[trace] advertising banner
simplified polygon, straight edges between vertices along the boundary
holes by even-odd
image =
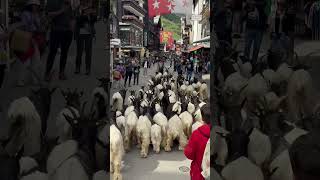
[[[167,48],[170,49],[172,48],[174,44],[173,33],[171,32],[165,31],[161,31],[160,34],[160,43],[162,44],[166,44]]]

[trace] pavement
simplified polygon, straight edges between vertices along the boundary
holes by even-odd
[[[55,87],[61,87],[53,94],[51,107],[51,111],[48,122],[48,126],[47,135],[50,137],[54,137],[56,132],[55,123],[55,119],[60,110],[61,111],[65,104],[64,99],[61,94],[60,90],[62,89],[65,90],[68,88],[72,89],[77,88],[84,91],[84,95],[82,100],[90,100],[90,97],[93,90],[98,84],[97,78],[105,77],[107,70],[107,65],[105,45],[106,39],[104,38],[107,31],[107,26],[100,22],[96,24],[97,38],[93,45],[92,70],[91,75],[89,76],[84,75],[85,69],[85,64],[83,58],[82,69],[82,74],[78,75],[74,75],[76,48],[75,41],[72,42],[70,49],[66,67],[66,74],[68,78],[66,81],[62,81],[58,80],[57,75],[54,78],[50,85],[50,86]],[[14,66],[10,68],[10,72],[6,75],[5,79],[4,86],[0,91],[0,111],[0,139],[7,134],[8,125],[6,115],[7,110],[11,102],[16,99],[28,95],[32,89],[36,89],[38,87],[30,85],[23,87],[16,87],[16,83],[18,68],[15,64]],[[59,66],[60,56],[58,52],[55,60],[55,64],[53,69],[57,71]],[[40,66],[44,69],[47,57],[46,53],[41,60]],[[39,71],[39,75],[42,80],[43,78],[43,72]],[[83,56],[84,59],[84,53]]]

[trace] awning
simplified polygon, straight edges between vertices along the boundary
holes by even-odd
[[[189,49],[189,52],[192,52],[202,48],[204,47],[201,45],[198,46],[195,46]]]
[[[208,37],[205,37],[197,41],[194,41],[193,44],[196,43],[206,42],[210,42],[210,36],[206,36]]]

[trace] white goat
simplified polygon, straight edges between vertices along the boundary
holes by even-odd
[[[150,142],[151,136],[151,123],[147,116],[140,116],[137,122],[136,126],[136,130],[138,145],[139,147],[141,144],[141,151],[140,153],[141,157],[146,158],[148,154]]]
[[[79,118],[80,116],[80,114],[78,110],[72,107],[68,107],[70,108],[64,108],[58,115],[56,119],[56,127],[59,139],[58,138],[58,143],[61,143],[71,139],[72,137],[72,128],[69,123],[66,119],[64,115],[65,115],[73,119]],[[71,111],[75,112],[73,114]],[[75,114],[76,117],[74,117],[74,114]]]
[[[97,172],[93,175],[93,180],[106,180],[108,177],[107,173],[105,173],[107,172],[102,170]]]
[[[120,131],[123,136],[125,135],[126,120],[125,118],[120,111],[117,111],[116,114],[116,123]]]
[[[123,99],[122,95],[118,92],[117,92],[113,94],[112,99],[113,104],[112,106],[112,110],[115,111],[122,111],[123,109]]]
[[[191,135],[192,132],[192,128],[193,119],[192,115],[187,111],[184,112],[179,115],[180,120],[181,119],[183,127],[183,130],[185,134],[187,137],[188,139]]]
[[[160,147],[162,140],[162,131],[160,126],[156,124],[155,124],[151,126],[151,140],[153,145],[153,149],[156,153],[160,153]]]
[[[251,162],[251,161],[244,157],[241,157],[236,160],[230,163],[223,169],[221,174],[224,179],[225,180],[263,180],[264,178],[263,174],[260,168]]]
[[[130,149],[131,143],[131,139],[135,140],[136,136],[136,127],[138,119],[138,118],[135,112],[133,111],[129,113],[126,120],[125,136],[124,140],[125,148],[128,152]]]
[[[268,136],[259,131],[258,128],[257,130],[255,127],[250,136],[250,140],[248,146],[248,158],[254,163],[260,167],[262,167],[263,163],[267,162],[271,156],[271,142]]]
[[[121,133],[117,128],[115,125],[111,125],[110,128],[110,172],[113,173],[113,180],[122,180],[121,169],[121,165],[122,159],[124,155],[124,150],[123,139]]]
[[[64,141],[63,143],[58,145],[53,149],[49,155],[47,162],[47,169],[48,175],[50,178],[50,180],[89,180],[89,177],[85,170],[80,161],[76,156],[76,154],[78,151],[78,144],[75,140]]]
[[[153,120],[154,122],[161,127],[162,139],[161,146],[164,147],[165,147],[166,143],[167,135],[168,124],[168,120],[166,116],[161,112],[158,112],[154,115]]]
[[[31,172],[33,168],[37,168],[38,167],[38,163],[32,158],[28,157],[23,157],[19,160],[20,168],[20,172],[21,180],[49,180],[49,178],[47,174],[40,172],[37,170],[34,171],[30,173],[28,173],[31,169]],[[27,173],[29,174],[24,175],[22,174]]]
[[[8,113],[8,117],[10,126],[11,126],[17,122],[22,121],[20,122],[21,126],[14,128],[10,128],[11,133],[14,133],[13,138],[11,138],[6,147],[6,151],[11,155],[14,155],[23,144],[24,148],[23,156],[29,156],[34,155],[40,152],[41,136],[41,120],[39,115],[34,105],[27,96],[17,99],[12,102],[9,107]]]
[[[187,144],[187,138],[184,133],[183,131],[183,127],[181,119],[177,116],[179,115],[175,115],[169,119],[168,123],[167,140],[165,151],[171,151],[171,147],[173,146],[173,140],[178,139],[179,141],[179,150],[184,150],[184,149]]]
[[[201,101],[205,101],[209,99],[208,91],[208,87],[206,83],[202,83],[199,90],[199,97]]]

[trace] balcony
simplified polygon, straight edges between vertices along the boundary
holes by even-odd
[[[144,23],[140,21],[137,17],[130,15],[126,15],[122,16],[122,22],[125,23],[131,24],[136,26],[142,29],[144,28]]]
[[[137,16],[142,17],[144,17],[146,13],[146,11],[143,7],[142,8],[136,0],[122,0],[122,5],[125,10],[129,11]]]

